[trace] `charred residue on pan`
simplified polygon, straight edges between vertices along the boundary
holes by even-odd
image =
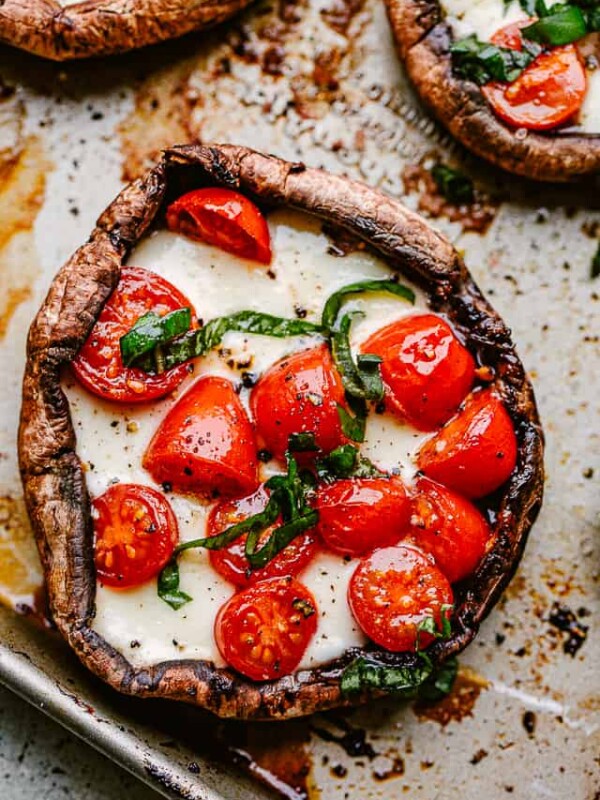
[[[565,634],[562,645],[564,653],[574,657],[582,646],[586,640],[589,626],[581,622],[581,618],[589,616],[589,611],[583,607],[579,609],[576,613],[566,606],[555,601],[550,611],[548,618],[548,622],[555,628]]]
[[[441,727],[445,727],[451,722],[460,722],[467,717],[472,717],[474,708],[482,691],[489,688],[489,682],[471,669],[467,667],[460,667],[455,683],[450,693],[440,701],[433,704],[419,701],[414,706],[414,712],[420,720],[428,720],[438,723]]]
[[[0,78],[0,259],[1,269],[0,316],[0,346],[11,348],[11,341],[7,336],[14,314],[31,295],[32,285],[40,273],[34,241],[33,227],[44,198],[47,171],[51,168],[39,138],[24,134],[25,111],[18,93],[14,88],[3,83]],[[30,614],[46,624],[46,607],[43,595],[41,569],[26,510],[19,489],[16,485],[13,491],[4,490],[5,494],[0,499],[0,601],[12,607],[19,613]],[[10,457],[0,452],[0,458]]]
[[[453,203],[444,197],[432,175],[431,166],[439,159],[428,157],[417,164],[410,164],[405,166],[402,173],[405,192],[409,194],[414,194],[418,196],[418,211],[427,217],[436,219],[442,217],[459,224],[464,232],[486,233],[496,216],[500,204],[482,190],[475,188],[472,202],[464,203]]]

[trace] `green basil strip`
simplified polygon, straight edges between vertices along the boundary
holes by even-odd
[[[441,625],[439,629],[435,617],[429,616],[420,621],[417,627],[417,637],[416,650],[420,652],[420,636],[421,632],[425,632],[437,639],[446,639],[450,637],[452,630],[450,615],[453,610],[454,606],[450,604],[443,604],[440,609],[441,617]]]
[[[161,317],[152,311],[139,318],[131,329],[120,340],[120,347],[123,364],[128,367],[136,360],[189,330],[191,323],[191,309],[188,307],[175,310]]]
[[[379,661],[373,656],[363,656],[356,659],[342,671],[340,683],[341,694],[348,695],[355,694],[365,690],[380,691],[409,698],[415,697],[418,689],[430,676],[434,672],[430,661],[421,659],[413,665],[401,666],[391,666]]]
[[[522,36],[537,43],[555,46],[565,45],[576,41],[588,34],[586,20],[580,8],[568,4],[558,11],[556,4],[550,14],[539,19],[532,24],[522,29]]]
[[[318,460],[315,465],[318,477],[324,481],[331,481],[353,477],[362,478],[383,477],[387,474],[381,471],[368,459],[360,455],[358,449],[352,445],[347,444],[340,446],[332,451],[326,456]]]
[[[432,167],[431,174],[437,186],[444,198],[454,205],[469,204],[474,201],[474,189],[472,180],[460,171],[442,163],[438,163]]]
[[[265,545],[259,550],[255,549],[256,543],[250,541],[250,535],[246,541],[245,554],[253,570],[264,566],[270,561],[294,539],[307,530],[315,526],[318,521],[318,511],[310,510],[300,516],[274,530]]]
[[[293,433],[289,436],[288,443],[289,450],[293,452],[314,452],[320,450],[316,442],[314,432],[302,432],[300,433]]]
[[[590,275],[593,280],[599,276],[600,276],[600,243],[592,259],[590,270]]]
[[[264,510],[241,521],[223,531],[215,536],[188,541],[178,545],[175,551],[176,555],[189,549],[202,548],[210,550],[218,550],[224,548],[245,534],[260,533],[275,522],[280,512],[280,504],[272,495]]]
[[[179,569],[175,555],[164,568],[159,575],[157,592],[159,597],[174,609],[176,610],[192,600],[192,597],[180,590],[180,576]]]
[[[524,44],[524,49],[520,51],[504,48],[478,40],[475,34],[452,43],[450,48],[453,70],[460,77],[474,82],[479,85],[483,85],[493,80],[508,82],[514,81],[539,53],[541,49],[537,46]]]
[[[302,335],[311,335],[322,334],[322,326],[302,320],[283,318],[260,312],[246,310],[227,316],[213,319],[201,328],[189,331],[183,335],[166,343],[162,349],[164,368],[168,369],[205,354],[220,344],[227,332],[232,331],[281,338]],[[149,372],[153,370],[153,364],[144,358],[137,366]]]
[[[415,294],[411,289],[390,279],[381,280],[366,280],[347,285],[330,296],[326,302],[322,314],[322,328],[326,330],[332,330],[342,306],[346,299],[354,295],[375,292],[382,292],[392,294],[413,304],[415,300]]]
[[[337,409],[342,431],[346,437],[355,442],[360,443],[364,442],[366,426],[367,412],[367,406],[365,400],[346,395],[346,400],[354,416],[345,409],[341,404],[337,404]]]

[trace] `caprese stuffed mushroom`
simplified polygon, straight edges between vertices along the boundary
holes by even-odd
[[[511,172],[544,181],[562,181],[600,173],[600,4],[594,0],[399,0],[386,0],[390,20],[401,58],[416,89],[431,110],[459,141],[478,155]]]
[[[76,653],[92,671],[125,694],[186,700],[224,716],[277,719],[363,701],[371,695],[413,692],[470,642],[513,574],[541,502],[543,439],[532,390],[504,324],[482,296],[449,242],[401,204],[362,184],[235,146],[193,146],[170,149],[156,168],[124,190],[101,217],[90,239],[60,270],[30,331],[19,441],[20,462],[27,503],[40,548],[53,618]],[[342,252],[332,239],[342,231],[357,245]]]

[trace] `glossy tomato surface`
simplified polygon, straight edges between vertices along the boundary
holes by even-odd
[[[157,482],[169,484],[178,491],[227,496],[246,494],[256,489],[258,485],[257,455],[254,431],[239,398],[230,382],[220,377],[207,376],[198,379],[170,410],[158,428],[144,455],[143,464]]]
[[[442,614],[449,614],[441,607],[453,604],[453,593],[449,582],[428,556],[411,546],[397,545],[376,550],[361,560],[349,583],[348,599],[353,615],[366,636],[380,646],[392,652],[415,650],[418,641],[420,648],[426,647],[432,640],[432,635],[418,630],[419,623],[433,617],[439,630],[442,623]]]
[[[317,530],[329,549],[344,555],[357,556],[371,551],[376,548],[396,543],[407,532],[410,520],[411,504],[402,481],[396,477],[389,478],[343,479],[322,488],[318,491],[316,505],[319,515]]]
[[[498,489],[510,476],[516,466],[517,456],[517,442],[512,421],[504,406],[491,388],[472,393],[461,410],[436,434],[426,441],[419,451],[417,462],[419,467],[427,476],[469,498],[481,498]]]
[[[361,352],[379,355],[383,360],[380,371],[386,387],[386,400],[393,411],[420,430],[434,430],[449,419],[469,392],[473,384],[475,366],[473,358],[469,352],[459,341],[449,325],[441,318],[432,314],[408,316],[383,328],[370,337],[361,347]]]
[[[251,405],[259,436],[266,448],[278,458],[282,458],[287,448],[289,436],[293,433],[312,432],[316,443],[322,452],[328,453],[345,441],[342,431],[337,405],[345,405],[344,391],[340,376],[333,363],[328,347],[322,345],[287,356],[275,364],[266,371],[252,391]]]
[[[491,540],[491,531],[486,520],[476,507],[466,499],[446,488],[426,478],[420,478],[417,483],[411,519],[411,533],[404,542],[414,544],[420,549],[433,557],[437,566],[451,583],[462,580],[473,573],[485,554],[488,544]]]
[[[318,610],[314,598],[306,587],[293,578],[275,578],[257,583],[233,596],[220,610],[215,621],[215,639],[220,652],[225,661],[238,672],[255,681],[274,680],[295,671],[317,629]]]
[[[269,230],[266,220],[256,205],[240,193],[224,188],[212,187],[194,190],[184,195],[170,205],[167,211],[167,224],[170,230],[181,233],[193,239],[200,240],[220,248],[235,255],[268,265],[272,259]]]
[[[165,279],[148,270],[126,265],[121,271],[120,280],[104,307],[87,340],[72,363],[76,377],[88,390],[105,399],[125,403],[147,402],[165,396],[174,390],[189,373],[189,365],[183,364],[158,375],[149,374],[139,369],[124,366],[121,359],[120,338],[126,334],[140,317],[151,311],[161,316],[183,307],[190,307],[194,316],[194,310],[189,300]]]
[[[252,583],[270,578],[296,575],[308,565],[319,549],[317,538],[311,530],[294,539],[278,554],[263,567],[252,570],[244,552],[247,535],[242,536],[223,549],[209,551],[210,561],[215,570],[227,580],[239,587],[244,587]],[[264,510],[268,500],[268,492],[261,486],[256,493],[243,498],[219,503],[212,509],[208,519],[207,536],[215,536],[245,519]],[[283,523],[280,518],[276,523],[265,530],[259,539],[259,549],[265,544],[275,528]]]
[[[569,121],[579,110],[585,97],[587,86],[586,72],[576,46],[571,44],[554,48],[542,53],[512,83],[492,82],[482,87],[483,94],[499,117],[513,127],[535,130],[549,130]],[[494,44],[511,49],[522,50],[523,42],[520,29],[535,20],[531,20],[510,25],[497,32],[491,39]]]
[[[135,484],[115,484],[91,503],[95,537],[95,561],[98,578],[102,583],[112,587],[132,587],[145,583],[158,574],[168,562],[178,541],[178,527],[176,518],[168,502],[162,494],[147,486]]]

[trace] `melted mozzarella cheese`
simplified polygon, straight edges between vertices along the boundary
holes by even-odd
[[[492,35],[501,28],[511,23],[526,19],[528,15],[523,11],[518,0],[513,0],[508,5],[502,0],[443,0],[442,4],[447,22],[451,25],[456,39],[475,34],[481,41],[489,41]],[[588,84],[585,99],[574,123],[579,131],[586,133],[600,133],[600,71],[596,69],[586,69]],[[583,56],[593,53],[597,61],[600,54],[597,35],[592,34],[579,42],[578,46]],[[556,0],[556,2],[566,2],[566,0]]]
[[[318,320],[326,298],[341,286],[361,279],[389,277],[391,271],[383,260],[360,250],[339,259],[328,252],[331,243],[316,219],[295,212],[279,211],[269,216],[274,256],[270,271],[217,249],[165,231],[155,232],[145,239],[130,256],[129,263],[148,268],[170,280],[193,303],[200,318],[206,320],[246,308],[292,317],[300,310],[308,320]],[[199,374],[219,374],[235,382],[240,382],[239,361],[258,375],[283,356],[316,343],[314,338],[275,339],[228,332],[219,352],[212,352],[197,363],[194,374],[172,396],[145,406],[126,406],[104,402],[84,390],[69,373],[63,379],[77,437],[77,451],[84,464],[88,488],[92,497],[99,495],[113,482],[133,482],[158,487],[141,466],[143,453],[165,414]],[[180,560],[181,588],[195,599],[175,612],[158,597],[155,581],[134,589],[120,590],[98,585],[94,629],[136,665],[151,665],[168,659],[187,658],[205,659],[224,665],[213,638],[214,619],[219,609],[235,590],[211,568],[206,551],[196,550],[184,552]],[[348,582],[357,562],[321,552],[298,577],[314,595],[319,611],[318,631],[302,659],[301,668],[323,664],[366,640],[351,615],[346,598]],[[414,476],[413,455],[424,436],[387,413],[370,415],[362,452],[383,469],[399,471],[408,481]],[[361,310],[365,316],[352,326],[351,342],[354,349],[374,331],[395,320],[426,308],[424,296],[418,291],[415,307],[391,296],[373,295],[353,300],[347,305]],[[204,536],[209,502],[169,492],[167,496],[179,523],[181,542]],[[273,463],[262,467],[262,480],[274,472]],[[249,390],[242,389],[240,396],[248,408]]]
[[[446,14],[446,19],[450,23],[457,38],[475,34],[483,41],[489,41],[490,37],[499,29],[508,24],[527,18],[520,6],[518,0],[514,0],[508,5],[502,0],[443,0],[442,6]]]

